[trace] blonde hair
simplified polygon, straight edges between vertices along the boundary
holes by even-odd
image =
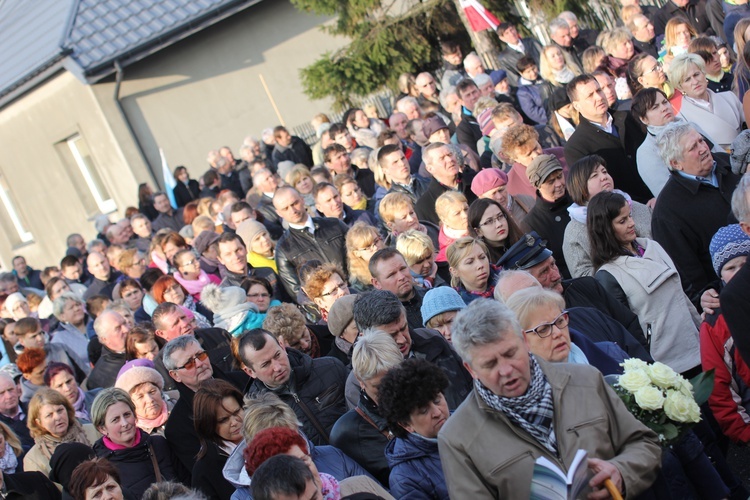
[[[622,27],[604,31],[600,34],[597,40],[598,43],[610,56],[618,45],[632,39],[632,34],[625,28]]]
[[[404,258],[409,267],[423,260],[435,252],[435,248],[431,238],[424,233],[414,229],[411,229],[398,236],[396,243],[396,248]]]
[[[530,287],[515,292],[506,299],[505,303],[515,314],[523,329],[528,329],[534,326],[529,324],[530,317],[539,309],[544,307],[553,305],[559,307],[561,311],[565,309],[565,302],[563,297],[558,293],[536,287]]]
[[[556,81],[554,75],[553,70],[547,56],[547,52],[551,49],[555,49],[560,51],[564,58],[566,67],[576,76],[581,74],[581,73],[577,65],[571,62],[570,56],[561,49],[555,45],[547,45],[542,50],[540,54],[540,59],[539,72],[543,79],[546,80],[556,87],[564,87],[564,84],[561,84]]]
[[[274,427],[282,427],[299,430],[300,423],[294,411],[275,394],[269,391],[259,395],[257,398],[249,398],[245,399],[245,412],[242,431],[243,437],[248,443],[254,438],[256,434],[263,430]]]
[[[620,12],[620,17],[623,23],[627,28],[633,31],[635,27],[631,27],[630,22],[638,15],[643,13],[642,9],[639,5],[636,4],[632,5],[623,6]]]
[[[487,109],[494,109],[498,104],[497,100],[492,97],[485,96],[479,98],[476,103],[473,111],[473,115],[477,116]]]
[[[364,222],[359,221],[350,228],[346,235],[346,244],[348,267],[351,279],[355,279],[367,285],[371,283],[372,277],[368,267],[368,263],[354,253],[358,250],[365,249],[373,245],[380,236],[376,228]]]
[[[314,180],[311,175],[309,169],[305,166],[301,164],[297,164],[288,172],[285,178],[285,182],[289,185],[296,188],[297,183],[301,181],[305,177],[309,177],[313,182],[315,184]]]
[[[596,46],[591,46],[585,49],[581,57],[584,70],[587,73],[591,73],[599,68],[602,57],[606,57],[607,53],[602,47],[595,45]]]
[[[695,38],[697,36],[697,32],[687,19],[681,16],[674,16],[667,23],[664,30],[665,34],[663,44],[669,55],[670,49],[676,45],[676,31],[677,27],[683,25],[687,26],[688,30],[691,34],[691,38]],[[673,85],[675,82],[670,80]]]
[[[198,214],[205,216],[210,216],[210,207],[213,202],[213,198],[206,197],[199,200],[196,209]]]
[[[306,327],[305,318],[295,305],[288,303],[283,303],[279,305],[269,308],[261,327],[277,338],[282,337],[287,344],[295,344],[301,336],[302,328]]]
[[[0,422],[0,430],[5,440],[10,446],[16,456],[20,458],[24,454],[23,449],[20,440],[13,430],[9,426],[4,423]]]
[[[667,70],[669,81],[677,88],[681,90],[683,80],[688,75],[689,69],[691,64],[695,64],[705,75],[705,64],[702,58],[698,55],[694,53],[686,53],[675,56],[669,65]]]
[[[450,268],[457,268],[462,260],[473,250],[474,246],[478,246],[483,249],[486,255],[489,255],[488,248],[486,244],[482,240],[467,236],[455,240],[448,248],[446,252],[446,257]],[[459,286],[461,282],[458,276],[452,274],[451,279],[451,284],[454,288]]]
[[[73,426],[76,421],[75,412],[71,404],[66,397],[57,391],[47,388],[40,388],[34,395],[29,404],[27,422],[31,437],[35,439],[42,436],[50,434],[48,430],[41,426],[37,421],[40,420],[41,408],[46,404],[65,407],[68,419],[68,431]]]
[[[450,209],[456,204],[460,203],[468,205],[468,202],[464,194],[459,191],[449,190],[439,196],[435,202],[435,210],[442,224],[445,225],[445,221],[449,215]]]
[[[395,213],[397,210],[414,209],[414,205],[412,199],[407,194],[399,192],[392,192],[387,194],[382,199],[379,206],[379,213],[382,221],[386,224],[395,221]]]
[[[516,159],[516,150],[522,146],[535,143],[539,141],[539,135],[535,128],[526,124],[521,124],[510,127],[502,136],[502,150],[509,158],[515,161]]]
[[[392,368],[400,364],[403,360],[403,356],[398,347],[395,341],[389,334],[377,329],[366,329],[357,340],[352,351],[352,370],[357,378],[364,381],[370,380],[379,374]]]
[[[197,237],[201,232],[206,231],[215,231],[216,226],[212,219],[205,215],[198,215],[193,221],[191,225],[193,229],[193,234]]]

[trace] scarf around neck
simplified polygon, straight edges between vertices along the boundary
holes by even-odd
[[[564,68],[558,71],[553,70],[552,72],[556,82],[562,84],[566,84],[575,78],[575,74],[566,65]]]
[[[137,426],[144,431],[150,434],[154,429],[158,429],[165,424],[169,416],[168,406],[165,400],[162,404],[162,409],[160,413],[155,417],[151,419],[142,417],[137,417]]]
[[[587,206],[583,206],[573,203],[567,210],[571,218],[572,219],[585,225],[587,220]],[[625,198],[628,203],[632,208],[632,198],[626,193],[618,189],[614,189],[613,192],[621,195]]]
[[[508,398],[496,395],[483,385],[477,378],[474,382],[475,388],[482,399],[489,407],[504,414],[513,424],[521,428],[553,454],[557,455],[557,443],[553,424],[554,410],[552,388],[533,355],[529,353],[531,380],[526,393],[518,397]]]
[[[196,299],[199,299],[202,289],[208,284],[212,283],[207,273],[202,268],[199,275],[196,280],[189,280],[183,277],[180,272],[175,272],[174,275],[175,280],[183,286],[188,292],[192,296]]]
[[[78,391],[78,398],[73,406],[75,413],[76,418],[80,420],[84,420],[88,422],[91,420],[88,412],[85,406],[85,393],[79,386]]]
[[[49,460],[59,444],[71,442],[76,442],[91,446],[91,445],[81,425],[78,421],[75,421],[70,424],[67,432],[63,437],[59,438],[49,434],[42,435],[35,438],[35,444],[39,445],[40,451]]]
[[[0,470],[5,474],[14,474],[18,465],[18,459],[16,456],[14,451],[8,442],[6,440],[5,445],[4,455],[0,459]]]

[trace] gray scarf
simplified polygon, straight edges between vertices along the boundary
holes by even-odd
[[[555,432],[553,426],[554,406],[551,386],[534,357],[529,353],[530,362],[531,380],[527,392],[519,397],[509,398],[498,396],[485,387],[479,380],[475,379],[475,388],[485,403],[491,408],[502,413],[513,423],[525,431],[551,452],[557,455],[557,446]]]

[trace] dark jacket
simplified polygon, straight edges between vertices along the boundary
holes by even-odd
[[[277,213],[275,207],[273,206],[272,199],[264,195],[262,195],[256,209],[262,216],[263,220],[262,222],[271,235],[272,239],[277,240],[280,238],[284,231],[281,218]]]
[[[638,316],[607,292],[604,288],[595,278],[589,276],[562,281],[563,295],[567,307],[592,307],[615,320],[631,333],[636,340],[646,349],[648,349],[648,343],[639,322]]]
[[[408,325],[410,329],[424,328],[424,325],[421,313],[421,309],[423,298],[427,291],[427,289],[417,286],[414,287],[415,293],[411,300],[401,302],[406,311]]]
[[[389,441],[384,452],[391,471],[389,479],[390,487],[390,492],[395,498],[410,500],[424,499],[437,500],[450,500],[439,456],[437,439],[429,440],[411,432],[406,438],[397,438]]]
[[[517,68],[517,64],[520,59],[525,56],[531,57],[538,66],[540,63],[540,55],[542,48],[541,44],[534,38],[529,37],[520,39],[526,53],[521,53],[507,46],[498,56],[499,64],[500,68],[506,71],[509,83],[514,86],[518,86],[518,81],[520,77],[520,73]]]
[[[92,446],[97,457],[104,458],[111,462],[119,471],[123,490],[127,489],[137,498],[141,498],[146,489],[157,480],[156,473],[152,457],[155,457],[162,479],[166,481],[175,479],[176,477],[173,467],[172,453],[165,439],[159,435],[152,436],[139,429],[140,435],[140,442],[131,448],[116,450],[111,450],[104,445],[102,437]]]
[[[328,444],[329,436],[333,425],[346,411],[344,391],[347,374],[345,366],[339,360],[329,357],[313,358],[293,349],[287,349],[291,370],[289,382],[285,385],[272,391],[293,409],[302,424],[302,429],[312,442],[318,445]],[[247,392],[248,396],[255,397],[271,390],[259,380],[255,379],[250,385]],[[312,414],[317,422],[314,422],[307,414]]]
[[[733,73],[726,73],[722,71],[722,77],[720,81],[716,82],[712,80],[707,79],[709,89],[715,92],[720,92],[731,91],[733,82]]]
[[[385,456],[385,448],[389,440],[386,420],[378,414],[377,405],[367,396],[365,392],[361,390],[359,402],[356,409],[348,411],[336,422],[331,431],[331,444],[353,459],[379,481],[383,486],[388,487],[390,469]],[[360,415],[357,409],[367,416],[371,423]]]
[[[565,158],[569,167],[586,155],[597,154],[606,161],[608,171],[612,177],[617,188],[627,193],[635,200],[644,204],[654,196],[641,178],[636,165],[636,151],[645,138],[644,133],[627,112],[613,112],[613,126],[617,130],[618,136],[606,132],[581,116],[580,122],[575,131],[565,145]]]
[[[596,367],[603,375],[618,374],[622,374],[623,371],[619,364],[623,359],[614,359],[598,345],[590,340],[584,335],[577,331],[571,328],[569,331],[570,338],[572,343],[579,347],[586,357],[589,365]],[[603,342],[602,345],[609,342]],[[624,351],[621,352],[624,356]]]
[[[187,184],[178,181],[173,191],[176,203],[178,207],[183,207],[191,201],[198,200],[200,197],[200,187],[198,181],[193,179],[189,179]]]
[[[277,275],[272,268],[264,267],[255,268],[248,264],[246,274],[230,272],[225,266],[219,264],[218,269],[221,280],[220,284],[220,288],[231,286],[241,286],[242,281],[247,277],[252,276],[257,277],[261,277],[267,280],[271,286],[273,291],[273,298],[283,301],[287,301],[286,295],[280,283]],[[211,317],[214,315],[211,312]],[[198,305],[201,306],[200,302]]]
[[[471,148],[474,152],[478,154],[477,143],[483,136],[482,132],[477,120],[469,110],[462,106],[461,110],[462,112],[461,121],[456,128],[456,138],[459,144],[463,144]]]
[[[668,0],[662,7],[658,9],[651,19],[656,36],[665,34],[665,28],[668,21],[675,16],[680,16],[686,19],[695,29],[697,33],[705,33],[707,36],[715,34],[711,28],[709,19],[706,10],[706,0],[689,0],[688,4],[682,9],[670,0]]]
[[[719,189],[672,172],[669,179],[660,193],[652,214],[652,236],[666,251],[672,259],[680,275],[684,292],[700,311],[700,297],[707,287],[719,290],[719,279],[714,270],[709,249],[711,239],[718,229],[730,223],[731,211],[731,196],[739,180],[738,176],[732,173],[720,154],[714,156],[717,161],[716,173]]]
[[[295,163],[301,163],[310,168],[313,166],[312,151],[310,147],[300,137],[292,136],[290,145],[286,148],[283,148],[277,144],[274,148],[270,156],[271,157],[274,169],[278,167],[278,163],[282,161],[292,161]]]
[[[375,181],[374,174],[372,171],[366,168],[360,168],[355,165],[351,165],[352,176],[362,190],[365,195],[369,198],[373,197],[378,186]]]
[[[432,178],[426,190],[416,202],[415,209],[420,220],[425,220],[439,226],[440,221],[435,209],[435,203],[438,197],[447,191],[451,189],[441,184],[434,178]],[[471,184],[475,175],[473,170],[466,168],[460,175],[457,190],[462,192],[466,197],[469,205],[478,198],[471,190]]]
[[[547,242],[547,246],[553,253],[559,270],[565,280],[571,276],[563,254],[563,245],[565,229],[570,220],[570,215],[566,209],[572,204],[572,200],[566,191],[565,195],[560,199],[554,202],[546,201],[537,190],[535,204],[522,221],[521,226],[524,232],[536,231]]]
[[[88,282],[86,291],[84,292],[83,299],[86,300],[95,295],[105,295],[109,300],[113,298],[112,293],[121,275],[121,273],[111,268],[109,279],[106,282],[97,278],[92,278],[90,282]]]
[[[115,383],[119,371],[126,362],[126,353],[116,353],[103,345],[101,345],[101,355],[94,366],[86,381],[86,389],[89,390],[100,388],[113,387]]]
[[[365,210],[356,210],[352,209],[346,205],[343,206],[344,212],[343,222],[349,227],[352,227],[355,223],[361,221],[367,224],[372,226],[377,227],[376,223],[373,216]]]
[[[406,194],[411,198],[413,203],[415,204],[419,198],[428,188],[430,180],[418,175],[413,175],[411,184],[408,187],[400,184],[394,183],[391,184],[391,188],[385,193],[398,192]]]
[[[224,190],[228,189],[232,191],[241,199],[243,199],[245,194],[243,190],[242,191],[242,186],[239,178],[239,174],[235,171],[231,171],[227,174],[219,174],[220,179],[221,183],[221,189]]]
[[[3,498],[9,500],[56,500],[61,498],[61,493],[54,484],[42,472],[19,472],[12,474],[3,474],[4,489],[8,492]]]
[[[571,330],[576,330],[594,343],[603,342],[611,342],[616,344],[630,357],[638,358],[648,362],[654,362],[647,349],[639,343],[637,339],[620,324],[609,316],[592,307],[569,307],[568,309]]]
[[[424,328],[410,330],[412,346],[409,356],[424,359],[438,366],[444,371],[450,382],[448,388],[443,392],[450,410],[455,410],[463,401],[473,388],[473,380],[465,368],[461,359],[450,344],[436,331]]]
[[[329,218],[313,218],[313,223],[315,227],[315,236],[311,235],[307,229],[287,229],[278,241],[275,252],[278,271],[281,282],[290,297],[296,297],[300,287],[300,283],[297,273],[297,268],[305,262],[314,259],[335,264],[346,272],[346,257],[345,238],[348,228],[341,220]]]
[[[152,222],[152,228],[155,233],[162,229],[167,228],[177,232],[181,230],[184,225],[183,214],[183,209],[177,209],[172,211],[172,215],[168,215],[164,213],[160,213],[158,217]]]
[[[187,484],[191,484],[192,471],[195,464],[195,458],[200,448],[199,440],[196,434],[193,419],[193,401],[195,393],[182,383],[176,383],[177,389],[180,395],[166,422],[164,436],[176,458],[175,465],[175,471],[180,482]]]
[[[191,487],[201,492],[210,500],[222,500],[230,498],[236,489],[224,478],[222,471],[229,457],[229,456],[214,443],[208,443],[206,454],[197,460],[192,470],[192,478]]]
[[[13,275],[15,275],[17,279],[20,286],[24,288],[29,287],[35,288],[39,290],[44,290],[44,285],[41,279],[41,271],[32,269],[30,266],[27,266],[27,276],[24,278],[20,278],[15,270],[12,271]]]
[[[725,321],[730,331],[736,347],[746,364],[750,365],[750,296],[747,292],[750,288],[750,258],[746,263],[723,288],[720,296],[721,310]]]
[[[15,432],[21,442],[22,447],[25,453],[34,446],[35,440],[31,438],[29,429],[27,424],[28,414],[27,406],[19,401],[20,408],[23,413],[23,417],[17,420],[6,416],[0,413],[0,421],[9,427]]]
[[[658,59],[659,46],[657,43],[657,38],[656,36],[649,42],[643,42],[639,41],[634,38],[632,40],[634,47],[638,53],[645,53],[650,55],[656,59]]]

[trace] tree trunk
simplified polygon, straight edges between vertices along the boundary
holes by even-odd
[[[486,70],[493,70],[499,68],[499,52],[497,44],[495,40],[497,36],[495,32],[491,30],[487,30],[475,33],[472,29],[459,0],[453,0],[456,9],[468,34],[477,53],[482,60]]]

